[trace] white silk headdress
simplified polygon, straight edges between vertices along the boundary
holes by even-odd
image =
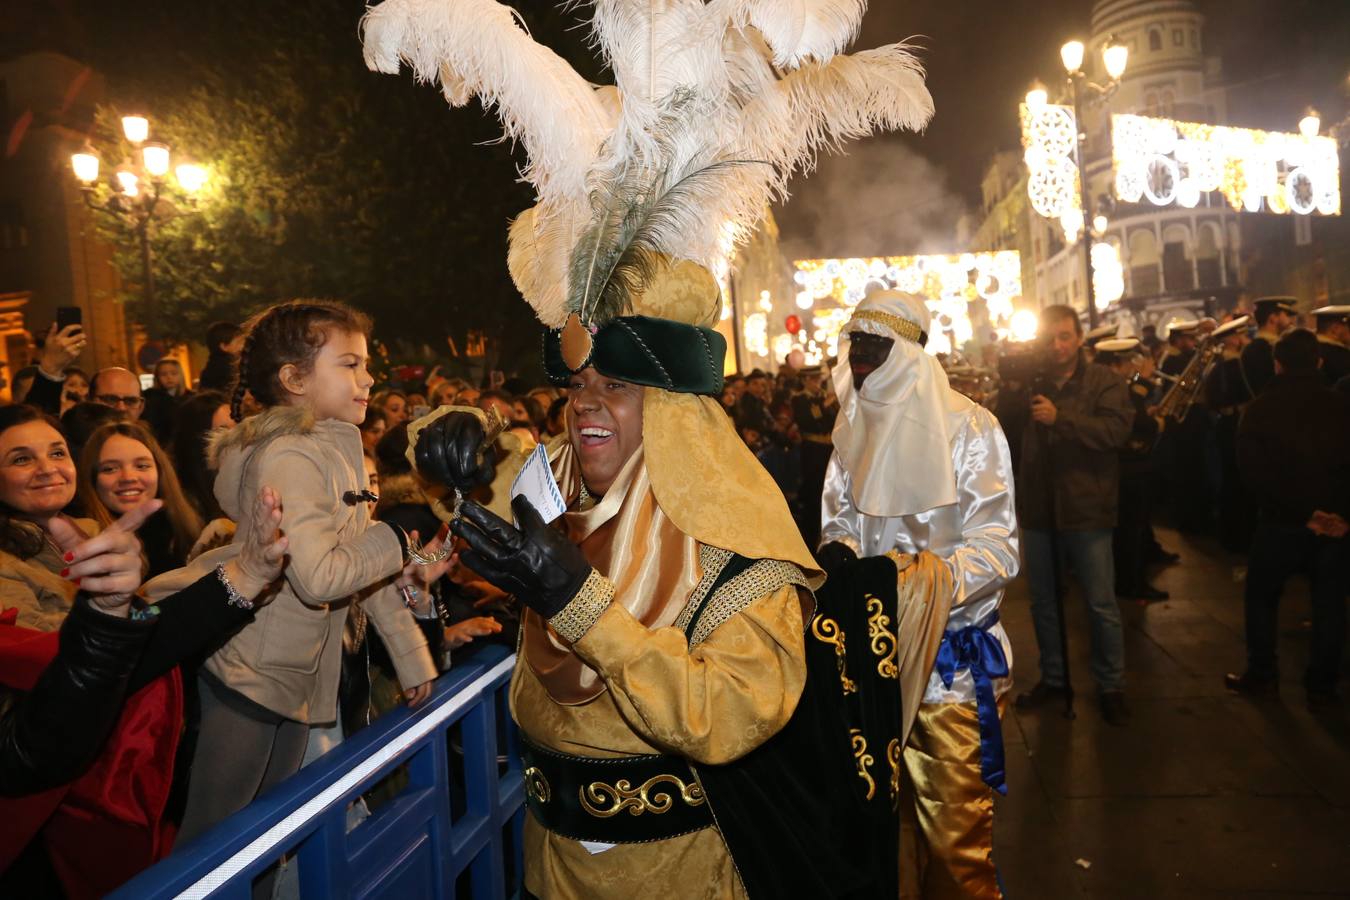
[[[832,375],[841,408],[832,437],[837,454],[851,477],[854,504],[866,515],[885,518],[917,514],[956,502],[955,478],[946,410],[952,392],[941,364],[918,343],[917,333],[929,331],[930,313],[921,297],[893,290],[871,290],[856,308],[842,334],[839,361]],[[894,340],[888,359],[867,377],[861,388],[855,388],[849,358],[852,332],[865,332]]]
[[[387,0],[369,9],[362,23],[365,59],[369,68],[393,74],[406,62],[420,81],[438,83],[450,105],[463,105],[474,95],[501,117],[507,138],[521,142],[528,158],[521,175],[535,187],[537,204],[512,223],[508,264],[515,283],[544,325],[557,329],[576,313],[588,322],[620,314],[644,285],[657,258],[694,261],[716,272],[754,230],[772,198],[785,198],[788,178],[813,166],[817,153],[881,130],[920,129],[933,114],[921,67],[905,43],[841,55],[858,30],[867,0],[592,0],[592,42],[614,73],[615,86],[593,87],[555,53],[532,39],[515,12],[494,0]]]

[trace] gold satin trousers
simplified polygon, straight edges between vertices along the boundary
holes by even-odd
[[[904,900],[953,900],[971,898],[1002,900],[993,855],[993,791],[981,778],[979,726],[976,703],[921,704],[903,755],[901,800],[900,897]],[[1000,698],[999,711],[1001,716],[1006,704]]]

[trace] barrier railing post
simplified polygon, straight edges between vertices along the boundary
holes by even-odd
[[[439,679],[430,700],[419,709],[391,712],[241,811],[109,895],[116,900],[168,900],[173,897],[250,900],[252,880],[284,854],[292,854],[302,898],[342,898],[359,895],[454,897],[457,878],[468,869],[474,899],[500,900],[519,883],[523,793],[519,761],[512,756],[502,774],[497,761],[500,753],[513,754],[516,742],[505,706],[514,657],[503,646],[485,645],[456,659],[456,667]],[[347,807],[407,762],[410,783],[348,833]],[[448,733],[458,724],[464,754],[466,807],[460,821],[452,821]],[[503,860],[506,827],[512,830],[510,865]],[[498,746],[497,715],[504,716],[505,740]]]

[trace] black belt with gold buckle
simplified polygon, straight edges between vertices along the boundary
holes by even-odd
[[[715,823],[702,788],[687,762],[679,757],[661,754],[610,758],[579,757],[532,745],[522,734],[521,744],[527,805],[538,822],[548,830],[574,840],[608,843],[640,843],[664,840],[705,828]]]

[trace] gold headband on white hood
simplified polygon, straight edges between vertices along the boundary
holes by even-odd
[[[956,502],[955,476],[946,424],[948,380],[938,360],[923,349],[913,331],[929,332],[930,314],[922,298],[900,291],[873,289],[859,304],[843,333],[843,345],[832,377],[840,403],[840,413],[833,434],[833,442],[842,464],[850,474],[854,504],[865,515],[884,517],[913,515]],[[849,332],[861,332],[891,338],[895,341],[887,360],[867,377],[861,389],[855,391],[849,359]]]

